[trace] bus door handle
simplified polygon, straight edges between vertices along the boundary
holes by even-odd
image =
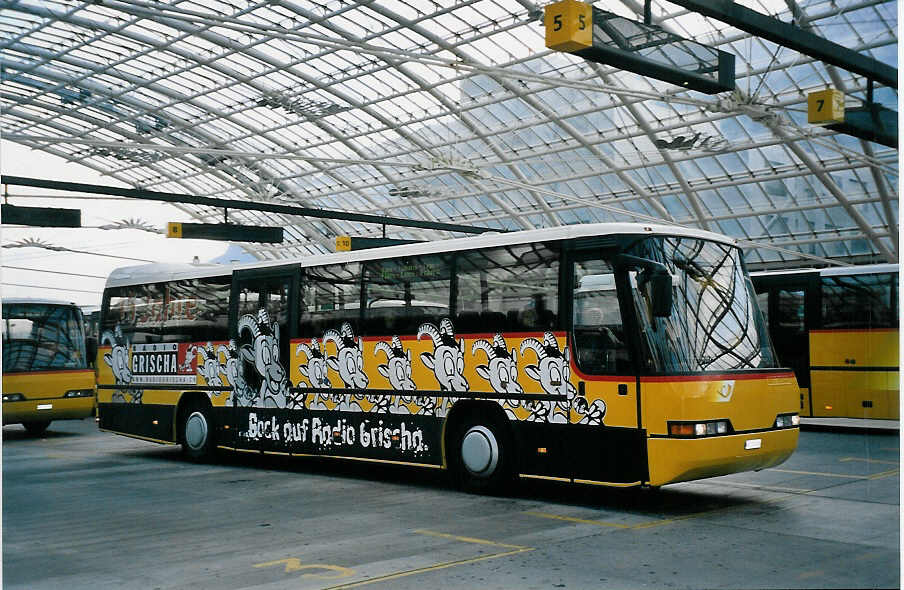
[[[617,391],[618,395],[623,396],[628,394],[628,385],[623,383],[619,383],[617,387]]]

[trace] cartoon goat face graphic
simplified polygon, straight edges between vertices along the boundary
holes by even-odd
[[[494,392],[520,394],[524,391],[518,381],[518,370],[515,349],[508,350],[503,336],[498,333],[494,336],[492,343],[484,339],[475,341],[472,347],[472,355],[479,351],[485,352],[489,363],[485,365],[477,365],[476,373],[489,382]]]
[[[226,377],[228,382],[233,388],[232,398],[226,400],[227,405],[233,403],[239,406],[248,406],[252,404],[255,395],[244,379],[243,366],[234,340],[230,340],[229,346],[219,345],[217,352],[218,356],[222,354],[225,359],[225,364],[220,365],[220,372]]]
[[[132,380],[132,372],[128,364],[128,345],[123,336],[121,327],[117,325],[112,332],[106,330],[101,337],[101,345],[110,345],[112,348],[111,353],[104,353],[104,361],[112,370],[116,384],[130,384]]]
[[[421,353],[420,357],[425,366],[433,371],[442,391],[460,391],[465,392],[469,390],[469,385],[463,374],[464,368],[464,340],[455,341],[453,324],[447,317],[440,322],[439,328],[427,322],[419,327],[417,335],[419,341],[424,334],[431,336],[434,346],[434,353],[427,352]]]
[[[220,375],[221,369],[219,361],[219,353],[213,349],[212,342],[208,342],[206,347],[199,349],[203,358],[201,365],[197,369],[198,374],[205,379],[207,385],[213,387],[219,387],[223,385]]]
[[[252,343],[242,345],[241,354],[244,360],[254,364],[255,369],[262,380],[259,392],[259,401],[266,406],[284,407],[288,389],[286,372],[279,360],[280,342],[279,326],[277,322],[272,322],[266,309],[260,308],[257,317],[247,314],[241,317],[238,323],[238,332],[240,336],[247,331],[252,337]]]
[[[329,388],[331,385],[328,376],[327,360],[322,351],[318,339],[312,338],[310,344],[302,343],[297,344],[295,352],[296,356],[303,352],[306,356],[307,362],[299,366],[300,373],[307,378],[312,388]]]
[[[361,338],[355,339],[351,325],[345,321],[338,332],[332,329],[325,332],[323,336],[324,345],[330,341],[335,342],[338,350],[336,357],[330,356],[327,360],[328,366],[338,372],[346,388],[354,388],[365,389],[369,381],[363,369],[363,342]]]
[[[567,345],[564,351],[560,351],[555,337],[551,332],[545,332],[543,343],[534,338],[528,338],[522,341],[520,348],[520,352],[523,358],[526,350],[532,350],[536,353],[538,361],[537,365],[529,365],[525,367],[525,373],[532,379],[539,382],[544,392],[548,394],[565,395],[570,399],[574,396],[575,388],[569,381],[570,373],[570,354]]]
[[[410,391],[415,390],[416,386],[412,378],[411,351],[404,349],[398,336],[393,336],[391,343],[383,341],[377,343],[375,347],[375,353],[385,352],[387,359],[387,363],[378,366],[378,372],[389,380],[391,388],[400,391]]]
[[[111,353],[104,353],[104,361],[112,369],[115,385],[128,385],[132,382],[133,374],[129,366],[129,345],[123,335],[121,327],[117,324],[113,331],[105,331],[101,337],[101,344],[112,346]],[[143,390],[130,390],[131,398],[131,403],[142,403]],[[123,392],[116,391],[113,395],[113,401],[126,401]]]

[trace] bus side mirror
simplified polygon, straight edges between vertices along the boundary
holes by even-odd
[[[654,272],[650,278],[649,282],[651,306],[654,317],[670,317],[673,303],[672,278],[670,274],[666,272]]]
[[[98,346],[97,338],[93,336],[89,336],[85,338],[86,349],[86,353],[89,366],[93,366],[96,359]]]

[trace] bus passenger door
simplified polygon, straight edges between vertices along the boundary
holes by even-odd
[[[586,438],[582,443],[587,450],[573,467],[573,478],[609,482],[633,482],[645,479],[646,473],[645,437],[638,428],[639,411],[636,372],[630,341],[627,335],[617,290],[618,275],[610,264],[595,251],[593,256],[579,257],[573,262],[572,361],[576,390],[570,419],[574,427],[575,436]]]
[[[800,412],[804,417],[814,414],[811,399],[809,338],[807,320],[808,301],[806,279],[796,282],[785,276],[783,286],[773,285],[768,288],[758,287],[758,304],[765,317],[773,346],[780,366],[789,368],[794,371],[800,390]]]
[[[293,385],[289,379],[290,355],[290,341],[295,335],[298,310],[297,299],[300,269],[293,265],[289,267],[237,271],[233,278],[230,314],[230,334],[236,346],[242,379],[235,387],[232,398],[235,439],[236,448],[278,451],[285,451],[282,426],[287,417],[286,411],[295,407],[294,397],[290,390]]]

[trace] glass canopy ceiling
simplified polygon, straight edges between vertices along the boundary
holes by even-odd
[[[147,190],[293,205],[512,230],[603,221],[659,221],[712,230],[744,240],[751,268],[898,261],[898,150],[807,124],[806,94],[831,87],[844,91],[849,108],[866,100],[867,80],[661,0],[652,2],[653,21],[665,30],[736,55],[735,92],[706,95],[544,48],[543,5],[527,0],[371,0],[185,2],[17,0],[0,2],[0,42],[2,46],[2,134],[6,139],[58,155]],[[740,3],[897,68],[897,2],[882,0],[744,0]],[[262,260],[333,250],[336,235],[383,236],[381,225],[230,210],[230,222],[286,226],[285,244],[244,246]],[[385,236],[410,239],[434,239],[462,234],[387,225]],[[643,20],[643,1],[624,0],[599,6],[633,20]],[[179,205],[201,222],[222,223],[223,209]],[[897,111],[897,89],[876,85],[873,100]]]

